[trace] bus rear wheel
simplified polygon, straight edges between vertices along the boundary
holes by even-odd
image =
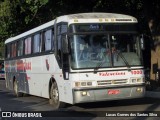
[[[22,93],[18,92],[18,85],[16,79],[13,84],[14,93],[16,96],[17,97],[22,97],[24,95]]]
[[[59,92],[58,87],[56,82],[55,82],[51,85],[50,94],[50,98],[49,102],[52,106],[53,105],[54,108],[56,109],[65,107],[65,103],[64,103],[60,101],[59,100]]]

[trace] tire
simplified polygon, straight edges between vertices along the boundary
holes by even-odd
[[[50,98],[49,102],[54,108],[55,109],[61,108],[65,107],[66,104],[63,102],[59,101],[59,94],[58,87],[56,83],[57,82],[54,82],[51,87],[50,92]]]
[[[17,97],[22,97],[23,95],[23,93],[18,92],[18,85],[16,79],[13,84],[13,87],[14,93],[16,96]]]

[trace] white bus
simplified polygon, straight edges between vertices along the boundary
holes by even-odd
[[[65,103],[74,104],[78,103],[102,101],[125,99],[138,98],[143,97],[145,93],[144,74],[144,69],[142,59],[142,52],[143,42],[140,38],[137,28],[137,19],[131,16],[119,14],[105,13],[80,13],[76,14],[66,15],[58,17],[54,20],[28,31],[14,37],[10,38],[5,41],[6,50],[5,55],[5,62],[6,84],[7,88],[14,91],[17,97],[27,94],[48,98],[51,104],[56,108],[63,107]]]

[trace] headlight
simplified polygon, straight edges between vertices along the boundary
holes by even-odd
[[[142,82],[142,78],[137,78],[137,80],[138,84],[140,82]]]
[[[140,83],[144,82],[144,78],[131,78],[131,83]]]

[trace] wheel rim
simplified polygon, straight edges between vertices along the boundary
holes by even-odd
[[[59,95],[57,86],[54,84],[52,91],[52,96],[51,94],[52,98],[52,99],[55,105],[57,105],[59,102]]]

